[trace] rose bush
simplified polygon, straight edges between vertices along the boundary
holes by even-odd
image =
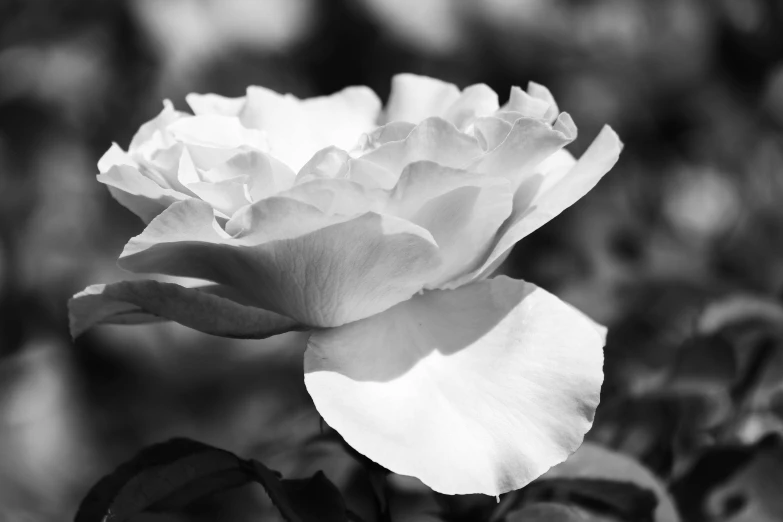
[[[302,100],[253,86],[240,98],[193,94],[186,97],[194,115],[178,112],[168,102],[158,117],[141,127],[126,153],[115,144],[99,162],[100,179],[120,202],[149,223],[143,233],[129,241],[118,262],[127,271],[197,278],[206,283],[192,288],[152,280],[90,286],[71,300],[71,329],[75,336],[97,323],[131,323],[169,319],[207,333],[229,337],[262,338],[299,328],[311,331],[305,356],[305,383],[320,413],[355,449],[394,472],[415,476],[437,491],[450,494],[477,493],[496,495],[525,485],[577,449],[592,422],[601,387],[605,328],[535,285],[503,277],[488,278],[516,243],[586,194],[617,161],[622,143],[606,126],[578,161],[562,148],[576,137],[576,127],[567,113],[560,113],[549,90],[532,82],[526,91],[513,87],[508,102],[500,107],[496,93],[484,84],[460,89],[435,79],[405,74],[395,76],[386,110],[369,88],[352,87],[330,96]]]

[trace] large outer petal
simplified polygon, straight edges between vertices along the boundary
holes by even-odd
[[[228,289],[215,285],[199,288],[188,288],[175,284],[149,280],[137,281],[127,281],[106,285],[93,285],[74,296],[69,303],[70,332],[75,337],[97,324],[135,324],[171,320],[205,333],[225,337],[261,339],[296,329],[299,325],[294,320],[260,308],[244,305],[228,297],[231,293]]]
[[[408,298],[422,288],[441,263],[437,246],[428,231],[401,219],[369,212],[356,216],[328,216],[313,206],[288,198],[270,198],[247,207],[236,214],[226,226],[233,238],[217,226],[210,206],[195,199],[173,205],[152,222],[143,233],[129,242],[120,258],[120,266],[134,272],[155,273],[199,278],[231,286],[254,300],[261,307],[290,317],[308,326],[337,326],[378,313]]]
[[[600,396],[605,329],[560,300],[533,285],[500,276],[451,291],[429,291],[380,314],[339,328],[313,332],[305,356],[305,383],[321,415],[355,449],[394,472],[415,476],[437,491],[449,494],[481,493],[496,495],[524,486],[577,449],[591,424]]]

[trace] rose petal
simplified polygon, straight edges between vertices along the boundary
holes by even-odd
[[[487,116],[497,111],[499,107],[498,96],[493,89],[484,84],[477,84],[468,87],[462,91],[460,96],[445,112],[443,116],[446,120],[452,122],[459,130],[464,130],[478,117]]]
[[[264,130],[268,136],[272,154],[297,172],[318,150],[332,145],[344,149],[351,149],[363,134],[375,127],[380,108],[380,101],[371,89],[364,87],[349,87],[333,95],[302,100],[290,95],[281,95],[271,90],[260,87],[249,87],[247,93],[247,102],[240,115],[241,122],[248,127]]]
[[[348,161],[351,158],[347,152],[334,146],[329,146],[315,153],[311,159],[301,168],[296,177],[296,183],[300,183],[322,178],[331,179],[348,177],[349,168]]]
[[[336,326],[378,313],[408,298],[421,289],[440,263],[437,245],[426,230],[398,218],[368,212],[357,217],[329,216],[312,206],[288,198],[268,198],[239,211],[226,226],[227,234],[216,224],[210,206],[197,200],[186,201],[171,207],[152,222],[143,233],[129,242],[120,258],[120,266],[134,272],[158,273],[203,279],[227,285],[246,295],[261,307],[293,318],[309,326]]]
[[[129,148],[130,153],[140,152],[146,158],[149,152],[158,149],[166,148],[174,144],[173,140],[166,130],[171,124],[182,118],[190,117],[189,114],[175,110],[171,101],[167,99],[163,103],[164,107],[160,113],[153,119],[142,125],[132,139]]]
[[[524,184],[516,191],[514,202],[514,208],[511,215],[498,233],[498,239],[490,255],[478,272],[486,274],[490,267],[519,241],[558,215],[590,191],[613,166],[618,160],[622,145],[616,133],[609,127],[605,126],[587,150],[571,169],[566,169],[569,162],[568,156],[560,155],[555,159],[550,160],[550,166],[561,166],[539,179],[529,178],[529,186]],[[465,281],[459,281],[454,284],[460,284]]]
[[[554,97],[550,91],[544,86],[535,82],[529,81],[527,89],[527,93],[533,97],[544,101],[550,105],[549,109],[542,118],[551,124],[556,118],[559,113],[559,109]]]
[[[407,164],[418,161],[433,161],[447,167],[460,168],[484,153],[475,138],[459,131],[454,125],[439,117],[432,117],[423,121],[402,141],[389,142],[361,157],[362,160],[369,161],[378,165],[392,173],[399,174]]]
[[[396,473],[415,476],[435,490],[447,494],[483,493],[494,496],[524,486],[577,449],[591,425],[600,394],[605,329],[552,295],[528,283],[500,277],[449,291],[429,291],[373,317],[337,328],[312,333],[305,356],[305,382],[319,412],[353,448]]]
[[[126,165],[113,165],[108,171],[97,176],[97,180],[107,185],[112,196],[121,204],[141,218],[145,223],[149,222],[174,202],[188,199],[189,196],[170,189],[163,188],[153,181],[141,174],[137,168]]]
[[[484,151],[490,151],[494,149],[504,141],[512,129],[513,124],[498,117],[491,116],[479,118],[474,121],[474,133],[480,145]]]
[[[433,78],[406,73],[393,76],[390,95],[386,111],[386,122],[403,121],[417,124],[427,118],[435,116],[442,116],[450,106],[460,98],[460,90],[453,84]]]
[[[536,119],[544,120],[546,115],[551,114],[552,104],[546,100],[533,96],[516,86],[511,88],[508,102],[503,107],[502,111],[509,111],[519,113],[522,117]]]
[[[336,147],[328,147],[317,152],[300,170],[296,178],[296,184],[306,183],[318,179],[349,179],[369,189],[392,188],[397,181],[398,177],[397,173],[393,173],[374,163],[361,159],[354,159],[345,151]]]
[[[231,98],[211,93],[206,94],[190,93],[185,97],[188,104],[195,115],[215,115],[231,117],[238,117],[246,102],[245,97],[241,97]]]
[[[218,149],[232,149],[247,145],[263,150],[266,148],[266,136],[258,130],[244,127],[237,118],[209,114],[185,118],[181,118],[168,126],[168,130],[174,138],[190,146],[192,145]]]
[[[244,305],[225,296],[229,289],[213,286],[198,288],[187,288],[176,284],[147,280],[143,281],[127,281],[106,285],[93,285],[73,297],[69,303],[70,328],[72,336],[76,337],[88,329],[99,324],[134,324],[171,320],[205,333],[225,337],[261,339],[289,331],[298,327],[295,320],[258,308]]]
[[[129,154],[122,150],[122,148],[116,143],[112,143],[111,147],[107,151],[99,160],[97,165],[100,173],[105,173],[112,167],[116,165],[125,165],[134,167],[138,167],[138,163],[131,158]]]
[[[217,211],[226,217],[230,217],[239,209],[251,203],[246,188],[249,180],[249,176],[241,176],[216,182],[200,182],[190,183],[186,186],[200,198],[208,203]]]
[[[244,177],[248,177],[248,191],[251,201],[257,201],[273,195],[288,189],[294,184],[295,173],[283,163],[266,153],[255,150],[250,150],[237,153],[225,162],[219,164],[203,173],[203,178],[208,181],[215,182]]]
[[[364,136],[356,150],[354,155],[358,157],[370,151],[374,150],[385,143],[404,140],[416,126],[414,123],[402,121],[394,121],[379,127],[370,133]]]
[[[457,169],[453,169],[431,162],[423,161],[410,164],[404,169],[399,181],[389,196],[389,202],[384,212],[398,216],[426,229],[432,234],[439,247],[443,259],[443,263],[435,278],[429,281],[427,288],[434,288],[455,277],[477,267],[486,256],[494,241],[494,234],[511,212],[513,193],[509,183],[503,178],[494,178]]]
[[[314,97],[302,100],[302,104],[308,116],[308,124],[313,126],[324,140],[323,146],[332,145],[346,149],[352,148],[356,143],[361,135],[375,128],[378,123],[378,117],[381,110],[381,101],[372,89],[362,86],[351,86],[329,96]]]
[[[345,179],[333,179],[317,178],[296,185],[290,189],[279,194],[279,196],[292,199],[306,203],[317,208],[326,215],[353,216],[367,212],[383,212],[389,197],[387,191],[369,189],[357,182]]]
[[[513,125],[506,138],[494,149],[474,161],[469,169],[495,176],[502,176],[510,180],[515,187],[520,186],[527,178],[536,173],[536,167],[544,160],[575,139],[576,135],[576,130],[569,116],[563,113],[553,127],[540,120],[525,118],[518,119]]]

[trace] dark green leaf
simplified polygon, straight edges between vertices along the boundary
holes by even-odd
[[[508,514],[506,518],[506,522],[588,522],[595,519],[587,513],[575,507],[562,504],[543,502],[531,504],[519,510],[514,511]]]
[[[124,522],[141,513],[178,510],[201,498],[254,481],[261,484],[285,519],[290,522],[344,522],[348,520],[348,512],[339,491],[321,471],[308,479],[283,480],[278,473],[255,461],[246,461],[229,452],[187,439],[174,439],[167,442],[148,447],[127,463],[123,464],[95,485],[82,502],[75,518],[75,522]]]
[[[259,462],[251,461],[254,479],[263,486],[273,503],[288,522],[344,522],[348,520],[346,506],[339,491],[320,470],[314,476],[308,479],[294,480],[281,480],[277,474]]]
[[[250,480],[242,469],[242,460],[230,453],[189,439],[172,439],[171,441],[147,447],[131,460],[121,465],[111,474],[103,478],[95,485],[82,502],[75,518],[75,522],[121,522],[157,505],[164,505],[170,497],[175,504],[179,499],[196,498],[245,483]]]
[[[586,441],[568,460],[552,468],[537,481],[557,479],[585,479],[582,485],[587,486],[590,481],[599,481],[608,485],[609,483],[633,485],[642,490],[650,490],[657,500],[657,507],[653,506],[655,515],[653,519],[657,522],[678,522],[679,518],[673,502],[665,487],[655,475],[630,456],[611,450]],[[596,500],[600,502],[614,502],[596,488],[582,490],[586,494],[598,493]],[[615,508],[626,511],[626,501],[617,497]],[[616,486],[624,491],[632,491],[626,486]],[[615,487],[614,492],[621,491]],[[641,500],[643,497],[633,497]]]
[[[570,479],[560,478],[561,479],[537,480],[524,489],[524,498],[528,500],[533,499],[541,501],[566,501],[595,513],[610,515],[620,520],[626,520],[638,522],[653,522],[655,510],[658,502],[654,493],[629,482],[621,482],[609,480],[574,478]]]

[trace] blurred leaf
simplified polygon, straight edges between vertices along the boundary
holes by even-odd
[[[748,322],[765,324],[773,326],[780,331],[783,331],[783,306],[776,301],[756,296],[746,295],[736,295],[710,304],[702,313],[698,322],[698,330],[704,334],[712,334],[729,327]]]
[[[575,478],[575,479],[558,478],[558,479],[540,479],[525,487],[522,495],[526,502],[533,501],[561,501],[568,502],[586,509],[591,513],[598,515],[606,515],[614,519],[642,522],[653,522],[655,510],[658,502],[655,493],[632,483],[619,481]]]
[[[329,480],[322,471],[317,472],[314,476],[308,479],[281,480],[276,472],[271,470],[258,461],[250,461],[252,466],[254,479],[263,486],[273,503],[288,522],[343,522],[348,520],[346,507],[338,489]]]
[[[506,518],[506,522],[591,522],[600,520],[591,516],[587,513],[575,507],[561,504],[543,502],[529,505],[519,510],[511,512]]]
[[[685,341],[679,350],[677,359],[669,376],[669,384],[677,389],[685,391],[712,391],[715,387],[722,389],[731,385],[737,376],[737,362],[733,347],[726,339],[718,335],[694,337]]]
[[[659,522],[676,522],[680,520],[673,502],[666,489],[659,479],[643,466],[631,457],[586,441],[581,447],[564,462],[554,467],[542,476],[540,480],[565,479],[587,479],[619,483],[626,482],[634,485],[639,488],[651,490],[657,499],[654,521]]]
[[[146,511],[160,512],[178,510],[201,498],[254,481],[262,485],[274,504],[288,522],[344,522],[348,520],[347,510],[339,491],[321,471],[308,479],[285,480],[276,472],[256,461],[246,461],[227,451],[184,438],[178,438],[145,448],[135,457],[98,482],[83,500],[75,517],[75,522],[123,522]]]
[[[731,477],[750,462],[755,451],[753,447],[735,446],[724,446],[706,450],[696,458],[694,464],[671,484],[670,489],[684,518],[689,521],[697,522],[710,519],[704,512],[704,500],[713,490],[716,486],[727,481]]]
[[[707,511],[713,517],[726,522],[770,522],[783,520],[783,495],[781,495],[781,484],[783,484],[783,445],[779,439],[771,438],[760,443],[755,457],[728,480],[713,491],[707,499]]]

